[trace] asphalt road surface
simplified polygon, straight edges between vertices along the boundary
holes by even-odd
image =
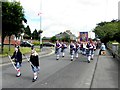
[[[98,51],[96,51],[94,58],[95,59],[90,62],[92,63],[87,63],[87,57],[80,54],[78,59],[75,58],[74,61],[70,61],[70,57],[69,50],[67,50],[64,58],[60,57],[59,61],[58,59],[57,61],[56,58],[55,54],[49,56],[43,57],[40,58],[40,67],[41,67],[40,71],[38,75],[38,79],[36,82],[32,82],[33,74],[32,70],[31,69],[30,65],[28,62],[24,62],[22,63],[21,72],[21,77],[16,77],[16,72],[12,65],[11,64],[9,65],[2,66],[2,88],[87,88],[94,87],[95,83],[94,85],[93,81],[94,81],[93,77],[95,72],[96,65],[98,61]],[[98,72],[97,74],[99,74]]]

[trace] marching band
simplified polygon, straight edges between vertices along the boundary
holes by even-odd
[[[61,43],[58,39],[55,44],[55,48],[56,60],[59,60],[60,56],[62,56],[64,58],[66,54],[64,53],[66,53],[66,49],[69,50],[67,49],[69,46],[70,54],[70,60],[73,61],[75,57],[77,60],[80,52],[82,53],[80,54],[87,56],[87,60],[85,61],[88,61],[89,64],[92,59],[93,61],[94,53],[95,49],[96,51],[96,46],[97,44],[91,39],[89,39],[88,42],[71,41],[70,44],[67,44],[67,43],[63,41]],[[28,61],[30,64],[32,68],[33,74],[33,80],[31,81],[35,82],[36,81],[38,77],[38,73],[40,69],[39,62],[40,61],[39,58],[38,53],[36,52],[34,47],[31,47],[31,52],[30,59],[29,59],[24,55],[28,60]],[[17,75],[15,76],[20,77],[21,75],[20,69],[22,62],[22,52],[21,54],[20,50],[18,46],[15,47],[15,53],[14,51],[13,55],[10,59],[10,60],[13,59],[14,59],[15,65],[13,64],[13,65],[17,71]],[[11,62],[13,63],[13,61]]]
[[[76,59],[78,59],[79,52],[83,53],[81,54],[87,56],[87,60],[89,64],[92,59],[93,61],[94,53],[95,49],[96,51],[96,42],[94,42],[91,38],[87,41],[89,42],[82,41],[84,42],[75,41],[71,41],[70,44],[70,45],[65,44],[65,42],[61,42],[57,40],[56,43],[55,48],[56,60],[59,60],[60,54],[60,50],[62,53],[62,57],[65,57],[65,51],[68,46],[70,50],[70,60],[73,61],[75,56]]]

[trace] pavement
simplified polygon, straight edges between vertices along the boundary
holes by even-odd
[[[61,57],[61,55],[59,60],[56,60],[56,58],[55,54],[52,54],[48,56],[42,57],[40,59],[40,68],[41,66],[40,72],[38,75],[38,79],[37,81],[33,83],[32,81],[33,73],[31,70],[31,68],[28,62],[23,62],[22,64],[21,71],[22,75],[20,78],[16,78],[15,75],[16,73],[12,66],[13,65],[3,65],[2,70],[2,87],[5,88],[86,88],[90,89],[99,88],[118,88],[118,64],[119,62],[113,58],[112,57],[107,50],[107,55],[103,56],[102,55],[100,56],[98,55],[99,51],[100,50],[96,50],[95,53],[94,60],[91,61],[91,63],[87,63],[87,57],[80,54],[78,59],[74,59],[74,61],[70,61],[70,59],[69,50],[67,50],[64,58]],[[44,56],[44,53],[43,54]]]
[[[93,78],[93,82],[91,86],[91,88],[118,88],[118,79],[119,81],[118,74],[119,76],[118,71],[119,73],[118,66],[119,68],[118,64],[120,63],[119,60],[118,62],[116,58],[115,60],[111,54],[110,54],[108,50],[106,52],[108,53],[104,56],[105,55],[100,55],[98,58],[98,63],[97,61],[95,72]]]

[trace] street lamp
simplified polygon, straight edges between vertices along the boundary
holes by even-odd
[[[42,48],[42,35],[41,35],[43,31],[42,30],[42,18],[41,13],[42,15],[41,11],[42,13],[42,0],[40,0],[40,13],[37,15],[40,16],[40,29],[39,33],[40,39],[40,51]]]

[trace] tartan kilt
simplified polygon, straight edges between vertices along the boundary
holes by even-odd
[[[74,55],[75,50],[74,49],[70,49],[70,55]]]

